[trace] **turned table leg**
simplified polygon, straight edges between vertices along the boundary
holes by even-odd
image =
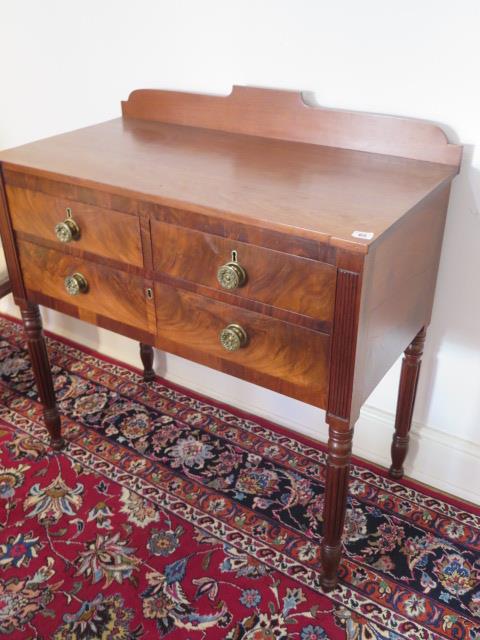
[[[20,310],[26,335],[29,353],[38,393],[43,409],[44,421],[50,435],[52,449],[59,450],[65,445],[61,435],[61,422],[56,403],[52,376],[42,326],[42,322],[38,305],[31,305]]]
[[[426,333],[426,329],[423,327],[405,351],[402,365],[396,412],[395,431],[391,448],[392,464],[389,471],[391,477],[398,479],[403,476],[403,464],[407,454],[409,442],[409,432],[411,427],[418,380]]]
[[[143,377],[146,382],[154,380],[155,376],[155,372],[153,368],[154,352],[153,347],[149,345],[144,343],[140,343],[140,355],[144,369]]]
[[[323,571],[321,583],[324,590],[329,591],[336,587],[338,579],[338,568],[341,556],[341,539],[344,526],[347,501],[349,472],[353,433],[353,426],[346,421],[331,416],[327,418],[329,425],[328,457],[323,518],[324,531],[321,551],[322,555],[322,567]]]

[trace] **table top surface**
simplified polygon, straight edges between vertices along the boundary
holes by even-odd
[[[7,170],[20,169],[41,176],[103,189],[164,204],[254,224],[366,252],[367,248],[419,202],[454,176],[458,169],[450,165],[380,154],[167,123],[128,118],[120,118],[31,143],[0,153],[0,159]],[[354,231],[371,233],[373,237],[365,239],[352,237]]]

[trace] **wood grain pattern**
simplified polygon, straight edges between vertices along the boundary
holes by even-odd
[[[52,298],[69,303],[81,309],[102,315],[139,328],[145,331],[153,331],[154,327],[149,326],[149,320],[146,305],[154,303],[146,298],[143,278],[72,257],[68,255],[30,243],[20,241],[18,245],[20,259],[25,285],[28,290],[37,291]],[[65,291],[64,278],[76,272],[80,272],[85,276],[89,284],[89,292],[72,297]]]
[[[80,237],[69,244],[79,250],[87,250],[91,253],[142,267],[143,263],[139,221],[138,217],[65,199],[53,197],[39,192],[6,185],[6,189],[10,213],[14,230],[21,231],[37,237],[55,242],[60,252],[66,245],[58,241],[54,231],[55,225],[65,219],[67,206],[71,209],[72,216],[80,228]]]
[[[329,321],[319,320],[277,307],[255,301],[245,297],[239,297],[222,289],[216,289],[197,284],[190,281],[172,278],[167,275],[158,272],[154,274],[154,280],[166,284],[199,294],[226,304],[249,310],[259,314],[320,332],[330,334],[332,329],[332,323]]]
[[[386,373],[422,328],[429,325],[430,320],[441,249],[449,195],[448,186],[424,200],[392,230],[384,235],[371,250],[365,260],[365,272],[358,332],[358,343],[352,404],[354,413],[358,414],[360,407]]]
[[[334,265],[336,264],[336,248],[326,242],[322,242],[317,239],[301,237],[292,232],[287,233],[274,230],[265,226],[248,224],[197,212],[191,210],[168,207],[154,203],[141,201],[139,205],[139,212],[152,219],[185,228],[193,229],[205,233],[212,234],[232,240],[268,248],[280,252],[307,258]]]
[[[126,324],[116,319],[104,316],[98,312],[93,312],[65,301],[47,295],[37,291],[29,290],[28,295],[29,302],[53,309],[54,310],[93,325],[103,328],[141,343],[152,344],[156,341],[153,333],[136,326]]]
[[[124,117],[221,130],[251,135],[385,154],[458,165],[461,149],[458,145],[449,144],[445,134],[437,125],[428,122],[405,118],[322,108],[306,104],[300,92],[238,86],[234,86],[229,96],[219,96],[149,89],[137,90],[131,93],[127,101],[121,103]]]
[[[25,173],[23,168],[17,171],[5,168],[5,163],[3,167],[5,181],[8,185],[46,194],[52,196],[110,210],[137,215],[138,211],[137,200],[107,191],[104,185],[95,185],[91,188],[77,183],[73,177],[65,182],[64,176],[58,176],[48,179],[37,175],[33,172]]]
[[[176,209],[141,200],[123,197],[104,191],[80,186],[4,169],[5,181],[10,186],[36,191],[58,198],[66,199],[109,210],[118,211],[140,216],[140,223],[149,239],[149,218],[171,223],[179,226],[192,228],[247,243],[253,244],[331,264],[335,264],[336,249],[329,244],[283,232],[274,231],[262,226],[254,226],[210,216],[189,210]],[[144,249],[145,266],[151,269],[151,264],[147,258],[148,242]]]
[[[238,260],[247,273],[247,280],[244,285],[230,292],[234,295],[257,301],[331,323],[333,315],[336,275],[336,269],[330,265],[215,236],[159,222],[152,221],[153,264],[155,269],[176,278],[184,279],[223,291],[217,280],[217,271],[220,266],[230,261],[233,249],[237,252]]]
[[[325,408],[328,386],[328,361],[330,340],[328,336],[209,299],[187,291],[183,291],[157,282],[155,288],[157,315],[157,346],[162,349],[193,360],[304,401],[319,407]],[[247,346],[233,353],[224,350],[219,341],[220,331],[230,323],[240,324],[246,331],[249,337]]]
[[[95,188],[126,197],[156,202],[168,207],[190,210],[224,220],[229,220],[310,239],[335,246],[343,246],[365,253],[371,243],[395,223],[416,203],[440,186],[450,181],[458,168],[452,166],[336,148],[326,147],[139,120],[115,120],[30,144],[0,154],[0,159],[9,170],[22,171],[57,181],[61,180],[91,189]],[[358,230],[374,233],[372,239],[354,238],[351,233]]]
[[[58,240],[53,240],[43,239],[22,231],[15,231],[14,235],[17,242],[24,241],[67,254],[85,261],[107,266],[113,269],[127,272],[134,275],[143,276],[146,271],[142,268],[123,262],[104,257],[86,250],[79,249],[74,242],[59,244]]]

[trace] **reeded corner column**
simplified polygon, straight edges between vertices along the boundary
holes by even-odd
[[[347,502],[352,442],[354,429],[348,422],[336,417],[327,416],[329,427],[328,456],[326,478],[323,518],[323,537],[321,553],[323,571],[321,581],[322,586],[325,591],[330,591],[336,587],[338,580],[338,569],[341,557],[342,545],[341,541],[344,527]]]

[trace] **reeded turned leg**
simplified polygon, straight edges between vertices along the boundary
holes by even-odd
[[[155,376],[155,372],[153,368],[154,353],[153,348],[149,345],[144,343],[140,343],[140,355],[144,369],[143,377],[146,382],[154,380]]]
[[[398,479],[403,476],[403,465],[408,451],[409,439],[409,432],[411,427],[415,400],[422,357],[426,334],[426,328],[422,329],[405,351],[402,365],[396,412],[395,431],[391,448],[392,464],[389,471],[391,477]]]
[[[341,539],[344,526],[347,501],[349,473],[353,433],[353,427],[348,422],[332,417],[327,417],[329,424],[328,458],[323,517],[324,533],[321,551],[322,555],[322,566],[323,572],[321,582],[324,590],[329,591],[336,587],[338,579],[337,573],[341,555]]]
[[[52,449],[59,450],[65,445],[61,435],[61,422],[56,403],[52,376],[43,331],[41,318],[38,305],[30,305],[21,311],[33,371],[40,400],[43,406],[44,421],[50,435]]]

